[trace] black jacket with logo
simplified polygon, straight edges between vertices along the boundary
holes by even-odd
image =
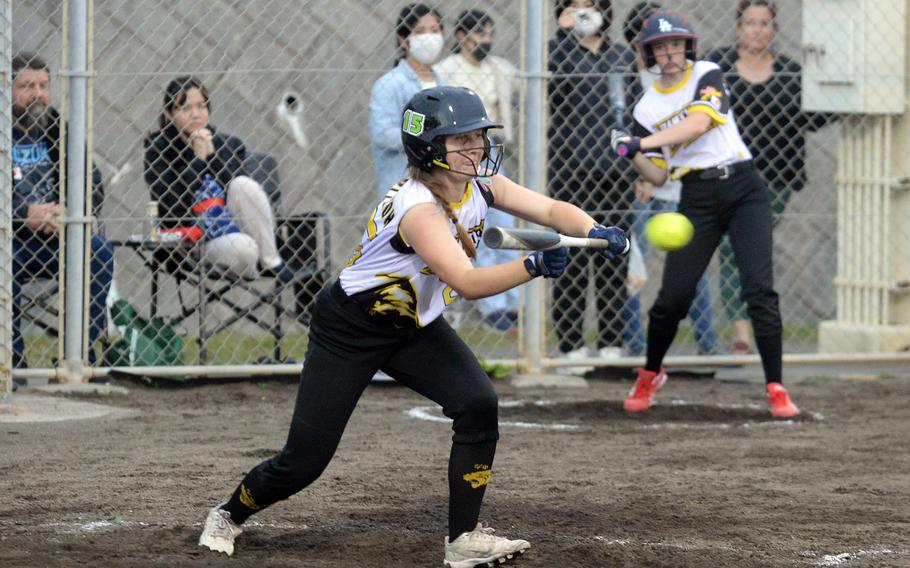
[[[165,228],[183,227],[195,224],[196,220],[192,208],[196,192],[207,174],[212,175],[225,191],[232,179],[245,173],[243,164],[246,156],[245,146],[239,138],[226,134],[216,132],[212,125],[207,126],[214,134],[213,139],[214,153],[206,160],[198,159],[191,147],[181,139],[177,128],[171,124],[160,130],[149,135],[145,140],[144,177],[150,191],[150,198],[157,201],[161,226]]]
[[[52,203],[60,203],[60,182],[61,178],[60,165],[61,136],[59,112],[52,108],[48,110],[52,117],[49,126],[43,130],[33,129],[27,132],[13,125],[11,157],[13,185],[12,197],[14,230],[17,239],[40,238],[44,239],[57,238],[57,235],[44,235],[33,231],[25,225],[29,205]],[[96,167],[92,166],[92,198],[93,212],[96,218],[100,218],[104,197],[104,190],[101,173]],[[87,164],[92,163],[87,155]]]

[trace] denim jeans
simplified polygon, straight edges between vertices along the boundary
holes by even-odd
[[[13,359],[17,366],[21,366],[24,361],[24,343],[20,330],[21,308],[19,303],[21,287],[32,279],[39,278],[56,278],[59,271],[59,240],[54,237],[46,240],[34,238],[23,241],[16,239],[13,244],[14,267],[13,272],[13,318],[12,323],[13,345]],[[110,242],[98,235],[92,235],[91,248],[89,321],[89,362],[94,363],[94,353],[91,346],[100,335],[105,325],[106,300],[113,276],[114,249]]]
[[[688,314],[694,325],[694,333],[698,352],[708,353],[715,348],[716,336],[713,326],[713,314],[706,272],[698,282],[695,299]],[[641,354],[645,347],[645,336],[642,321],[640,295],[630,295],[623,318],[626,322],[623,336],[630,354],[635,355]],[[642,254],[646,255],[648,247],[644,234],[645,225],[651,216],[663,212],[677,211],[678,203],[653,199],[646,203],[641,203],[637,198],[632,205],[635,215],[632,230]]]
[[[515,287],[495,295],[476,300],[477,307],[484,316],[493,314],[498,311],[518,311],[519,297],[519,289]],[[490,267],[517,259],[520,255],[519,251],[500,249],[493,249],[481,243],[477,248],[476,266],[481,267]],[[505,212],[491,207],[487,213],[484,224],[485,228],[495,227],[516,228],[516,218]],[[505,168],[500,167],[499,174],[506,175]],[[492,164],[485,162],[484,167],[492,168]],[[493,154],[494,160],[497,154],[494,149]]]
[[[487,315],[500,310],[517,311],[519,302],[519,292],[517,287],[498,294],[477,300],[476,304],[483,315]],[[519,251],[500,249],[493,249],[481,243],[477,248],[477,259],[476,266],[481,267],[489,267],[512,261],[519,257]],[[487,212],[485,227],[498,227],[513,228],[517,225],[515,218],[506,212],[491,208]]]

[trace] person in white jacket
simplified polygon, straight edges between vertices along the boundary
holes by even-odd
[[[458,16],[454,31],[456,43],[452,54],[434,66],[434,71],[444,84],[467,87],[479,95],[487,109],[491,120],[503,125],[499,142],[512,143],[514,139],[513,114],[513,96],[516,78],[516,69],[508,60],[491,54],[494,36],[494,21],[490,15],[480,10],[465,10]],[[483,315],[485,323],[497,330],[509,333],[517,332],[517,322],[518,290],[512,289],[498,295],[478,300],[477,307]],[[492,266],[518,258],[515,252],[481,247],[478,251],[478,266]],[[487,216],[487,226],[515,227],[515,218],[506,213],[494,210]]]

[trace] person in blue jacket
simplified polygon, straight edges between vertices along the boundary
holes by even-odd
[[[443,84],[432,67],[442,53],[444,41],[442,19],[439,12],[421,3],[413,3],[402,8],[396,23],[396,38],[398,54],[394,68],[377,79],[372,88],[369,109],[369,120],[372,160],[374,165],[377,197],[381,200],[390,189],[407,174],[407,162],[400,136],[402,114],[408,101],[419,91]]]
[[[20,304],[21,286],[36,278],[56,278],[59,272],[61,217],[69,215],[61,202],[60,151],[67,141],[61,135],[61,119],[57,110],[51,106],[50,76],[48,64],[39,55],[22,52],[12,58],[12,143],[13,261],[13,367],[25,367],[24,343],[20,328],[22,309]],[[113,246],[101,234],[93,234],[91,240],[89,315],[90,319],[88,329],[90,346],[98,339],[105,326],[105,306],[113,275]],[[104,192],[100,171],[92,165],[92,213],[99,218],[103,202]],[[89,348],[89,364],[95,364],[95,352]],[[70,212],[71,216],[79,216],[82,212]]]

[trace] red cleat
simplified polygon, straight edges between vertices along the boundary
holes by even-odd
[[[772,417],[777,418],[791,418],[799,415],[799,409],[793,404],[785,387],[780,382],[772,382],[767,384],[768,402]]]
[[[649,409],[653,403],[653,398],[656,392],[660,390],[667,380],[667,375],[663,367],[658,374],[643,368],[638,368],[636,382],[623,404],[624,410],[628,412],[642,412]]]

